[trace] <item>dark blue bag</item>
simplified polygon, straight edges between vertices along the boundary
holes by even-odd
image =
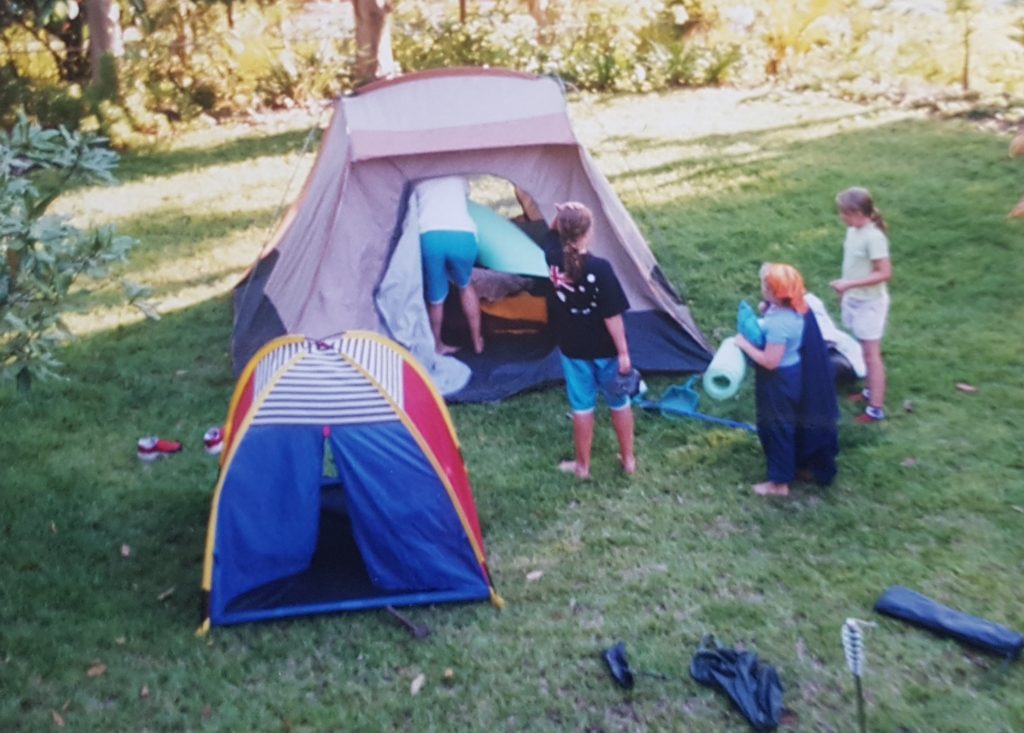
[[[774,730],[780,723],[783,712],[783,689],[775,669],[769,665],[761,664],[754,652],[716,647],[713,637],[705,636],[691,662],[690,673],[694,680],[705,685],[718,688],[726,693],[756,731]]]
[[[875,604],[875,611],[951,638],[977,648],[1012,660],[1017,658],[1024,647],[1024,636],[1006,627],[950,608],[902,586],[897,585],[888,588]]]

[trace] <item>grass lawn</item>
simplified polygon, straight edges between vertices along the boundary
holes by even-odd
[[[894,270],[891,326],[885,341],[892,419],[879,426],[855,427],[844,404],[839,478],[828,491],[799,486],[786,501],[756,498],[748,487],[762,478],[763,457],[753,436],[703,423],[637,415],[639,473],[629,480],[618,473],[608,414],[599,412],[592,481],[579,482],[553,469],[572,449],[564,395],[558,390],[530,393],[497,405],[458,406],[452,411],[473,482],[495,582],[508,604],[502,612],[484,604],[408,609],[408,615],[434,632],[418,642],[384,613],[348,614],[218,629],[197,639],[201,561],[216,462],[201,451],[202,432],[223,420],[233,384],[228,355],[231,287],[268,235],[283,199],[296,195],[313,156],[301,155],[307,131],[298,124],[207,131],[123,162],[120,188],[78,190],[60,203],[86,223],[111,221],[142,242],[122,275],[151,285],[163,320],[146,323],[120,302],[113,282],[79,294],[70,324],[80,336],[64,353],[69,381],[36,385],[26,400],[0,385],[0,731],[701,731],[750,730],[724,697],[689,680],[688,663],[704,633],[754,649],[780,672],[797,731],[856,731],[853,685],[844,663],[839,630],[847,616],[877,621],[867,635],[868,729],[912,733],[1024,730],[1023,669],[872,613],[873,602],[891,584],[902,584],[967,612],[1024,630],[1024,458],[1024,321],[1022,225],[1003,218],[1019,197],[1024,167],[1006,156],[1007,139],[957,120],[933,120],[808,97],[754,96],[726,90],[574,102],[580,132],[647,235],[667,275],[686,292],[697,320],[712,342],[731,334],[737,300],[758,297],[757,268],[766,259],[792,262],[838,316],[827,282],[838,276],[843,232],[833,206],[834,193],[852,184],[870,187],[891,226]],[[641,677],[631,694],[614,687],[597,654],[618,639],[626,642],[633,667],[673,678]],[[154,433],[185,441],[185,452],[146,466],[133,455],[137,437]],[[703,410],[736,419],[754,419],[750,381],[726,404],[703,400]],[[673,380],[653,379],[655,396]]]

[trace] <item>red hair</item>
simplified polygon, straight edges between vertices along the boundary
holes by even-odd
[[[809,311],[804,296],[806,291],[802,276],[798,270],[790,265],[779,263],[765,263],[761,269],[761,279],[774,299],[784,306],[789,307],[802,315]]]

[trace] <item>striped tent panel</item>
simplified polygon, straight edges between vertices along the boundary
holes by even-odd
[[[307,425],[335,425],[394,421],[398,419],[392,406],[380,393],[355,367],[343,360],[335,349],[313,342],[307,342],[292,352],[306,350],[306,354],[280,375],[258,407],[252,421],[253,425],[302,424]]]
[[[309,351],[310,345],[309,341],[294,343],[286,343],[279,346],[262,358],[256,366],[253,376],[253,395],[261,395],[268,385],[272,384],[274,379],[280,370],[299,353]]]
[[[404,358],[402,354],[389,342],[357,335],[343,337],[340,341],[338,348],[370,375],[399,406],[403,407],[403,398],[404,394],[403,375]]]

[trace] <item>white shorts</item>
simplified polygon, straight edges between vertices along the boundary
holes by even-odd
[[[880,341],[884,334],[889,307],[889,296],[887,292],[880,297],[868,299],[859,299],[847,296],[843,297],[841,307],[842,322],[844,327],[851,332],[859,341]]]

